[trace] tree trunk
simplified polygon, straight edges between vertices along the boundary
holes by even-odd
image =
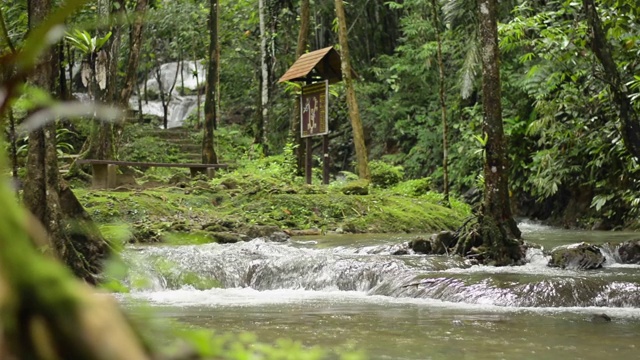
[[[209,58],[208,67],[206,75],[205,98],[204,111],[205,116],[204,125],[204,133],[202,147],[202,162],[208,164],[213,164],[217,163],[217,157],[214,146],[214,129],[217,117],[216,94],[216,81],[219,69],[219,63],[217,58],[218,34],[218,18],[219,0],[209,0],[210,7],[209,22]]]
[[[135,13],[135,18],[131,26],[129,35],[130,41],[129,55],[126,67],[126,73],[123,87],[118,100],[119,104],[124,108],[128,108],[129,100],[133,93],[137,83],[137,74],[142,46],[144,27],[144,18],[147,8],[148,0],[138,0],[136,4]]]
[[[347,101],[352,128],[356,156],[358,175],[364,179],[370,179],[370,172],[368,164],[368,157],[364,137],[364,133],[353,83],[348,43],[348,38],[346,20],[344,6],[342,0],[335,0],[336,13],[338,20],[338,32],[341,51],[341,67],[343,79],[345,82]]]
[[[259,125],[261,127],[261,131],[259,131],[260,137],[257,142],[262,145],[264,155],[268,154],[268,134],[267,130],[269,126],[269,119],[270,83],[270,78],[269,74],[270,70],[270,58],[268,48],[268,40],[270,35],[267,31],[267,8],[265,5],[265,0],[259,0],[259,22],[261,45],[260,44],[261,64],[261,79],[260,83],[261,89],[261,100],[260,104]]]
[[[305,52],[307,47],[310,27],[310,0],[302,0],[300,6],[300,25],[296,49],[296,60],[302,56]],[[305,147],[301,137],[300,120],[300,102],[297,98],[294,103],[294,109],[291,122],[291,130],[293,134],[295,145],[297,143],[296,154],[298,173],[302,174],[304,170],[304,159]]]
[[[439,72],[439,97],[441,108],[442,129],[443,163],[443,184],[444,202],[446,206],[450,206],[449,199],[448,159],[448,145],[447,138],[448,134],[447,111],[445,93],[445,80],[443,59],[442,52],[442,43],[440,33],[439,9],[436,0],[431,0],[435,33],[437,45],[437,57]]]
[[[485,149],[484,176],[484,195],[483,212],[480,219],[481,233],[484,245],[488,248],[492,260],[499,265],[509,264],[520,259],[521,255],[518,245],[511,240],[519,239],[521,234],[511,213],[508,185],[508,171],[506,143],[503,128],[501,109],[501,93],[497,27],[497,9],[496,0],[479,0],[480,39],[481,43],[482,64],[483,130],[487,138]]]
[[[594,0],[583,0],[585,14],[591,31],[589,33],[591,47],[604,71],[604,77],[611,93],[614,101],[618,109],[621,122],[621,134],[626,148],[629,153],[637,159],[640,159],[640,119],[638,114],[632,105],[628,95],[626,85],[622,80],[616,64],[613,58],[611,48],[606,38],[606,34],[603,28]]]
[[[129,101],[135,89],[138,89],[137,80],[137,73],[139,65],[143,37],[144,23],[144,18],[147,8],[148,0],[138,0],[136,4],[134,18],[133,22],[130,26],[129,35],[129,53],[125,71],[125,76],[122,88],[118,95],[117,102],[122,109],[129,110]],[[114,131],[119,139],[115,142],[119,145],[122,133],[123,134],[126,118],[121,122],[114,124]],[[138,99],[138,104],[140,108],[141,99]],[[124,111],[125,117],[128,111]],[[121,8],[124,9],[124,3]]]
[[[84,211],[77,201],[71,190],[63,185],[61,193],[56,147],[56,123],[51,121],[39,129],[32,131],[29,135],[29,141],[23,199],[25,205],[42,224],[46,230],[56,253],[73,271],[77,276],[91,283],[96,283],[95,275],[99,272],[103,260],[108,254],[107,244]],[[55,52],[50,50],[45,53],[29,78],[32,84],[55,95],[55,81],[58,68]],[[51,8],[50,0],[29,1],[29,28],[33,28],[47,16]],[[74,211],[69,211],[73,207]]]

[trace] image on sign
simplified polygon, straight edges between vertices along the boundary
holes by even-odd
[[[301,137],[306,137],[328,134],[328,81],[322,82],[302,87],[301,104]]]

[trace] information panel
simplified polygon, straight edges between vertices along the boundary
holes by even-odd
[[[301,138],[328,134],[328,80],[305,86],[302,87],[301,103]]]

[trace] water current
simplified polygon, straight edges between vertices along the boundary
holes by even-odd
[[[218,245],[132,247],[124,255],[130,266],[129,282],[134,291],[121,299],[126,306],[141,299],[153,305],[153,315],[176,320],[185,324],[233,333],[254,332],[260,341],[272,342],[279,338],[290,338],[306,344],[334,348],[348,344],[365,351],[372,359],[639,359],[640,332],[640,266],[618,264],[610,253],[604,269],[588,271],[576,271],[547,268],[547,258],[541,249],[529,250],[527,265],[515,267],[472,266],[464,261],[444,256],[391,255],[399,245],[413,236],[383,235],[337,235],[299,238],[285,243],[271,243],[259,239],[242,243]],[[593,243],[616,242],[639,237],[637,233],[567,231],[524,222],[519,225],[526,240],[540,244],[547,249],[560,245],[585,241]],[[611,317],[612,322],[602,322],[593,316],[604,313]]]

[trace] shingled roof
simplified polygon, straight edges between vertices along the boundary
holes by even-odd
[[[304,81],[327,80],[331,83],[337,82],[342,80],[340,54],[332,47],[327,47],[322,49],[317,50],[304,54],[298,59],[294,63],[279,80],[279,82],[292,81]],[[357,77],[356,73],[352,71],[352,77]]]

